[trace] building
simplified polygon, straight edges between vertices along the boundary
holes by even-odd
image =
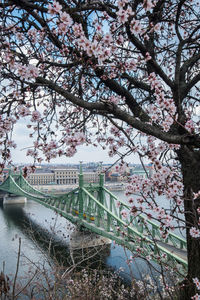
[[[54,169],[55,183],[58,184],[74,184],[78,183],[78,170],[74,169]]]
[[[83,179],[84,183],[98,183],[99,181],[99,172],[83,172]],[[105,175],[104,177],[104,182],[105,180]]]
[[[55,179],[54,172],[52,170],[36,169],[36,171],[35,172],[28,175],[27,177],[27,181],[32,185],[44,185],[53,184],[55,183]]]
[[[78,179],[79,171],[78,169],[58,168],[56,169],[36,169],[35,173],[29,174],[27,178],[28,182],[32,185],[49,185],[53,184],[58,185],[71,185],[78,184]],[[98,183],[99,181],[99,171],[93,172],[84,171],[83,174],[83,179],[84,183],[88,184],[91,183]],[[105,175],[104,177],[104,182],[105,180]]]
[[[47,185],[54,184],[63,185],[73,184],[77,184],[78,182],[78,170],[76,169],[66,169],[62,168],[64,169],[36,169],[35,173],[29,174],[27,178],[28,182],[32,185]]]

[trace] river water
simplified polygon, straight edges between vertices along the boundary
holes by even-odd
[[[62,252],[62,256],[70,260],[69,246],[70,233],[73,229],[73,225],[64,218],[56,214],[56,213],[34,201],[28,200],[26,204],[20,204],[0,205],[0,272],[4,267],[4,272],[10,276],[15,273],[16,269],[19,243],[19,238],[21,238],[21,251],[19,272],[19,276],[25,277],[25,275],[29,269],[39,264],[43,266],[53,263],[52,257],[58,253]],[[105,267],[114,270],[118,270],[121,276],[127,280],[130,279],[130,270],[126,263],[127,257],[129,258],[131,254],[129,251],[124,251],[123,247],[117,245],[112,243],[109,249],[104,251],[103,260]],[[138,258],[132,265],[132,274],[135,279],[141,279],[143,275],[149,272],[148,268],[144,260]],[[117,197],[121,197],[122,201],[125,197],[123,192],[114,192]],[[49,247],[49,242],[50,241],[51,247]]]

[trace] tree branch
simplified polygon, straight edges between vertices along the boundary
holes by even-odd
[[[53,82],[42,77],[38,77],[35,86],[41,85],[47,87],[61,95],[67,100],[74,104],[100,115],[107,116],[111,115],[114,117],[126,122],[126,123],[134,128],[139,130],[149,135],[155,136],[157,138],[172,144],[179,144],[192,145],[200,148],[200,137],[195,135],[189,134],[179,135],[171,134],[161,130],[158,126],[143,122],[132,116],[127,112],[122,110],[116,105],[112,103],[102,102],[87,102],[81,99],[70,93],[61,87],[60,87]]]
[[[169,87],[173,88],[174,86],[173,82],[169,79],[169,78],[164,72],[162,69],[157,63],[154,59],[152,59],[148,61],[148,63],[154,70],[164,81]],[[129,39],[141,53],[145,58],[146,54],[148,51],[145,47],[139,40],[136,36],[131,33],[129,25],[126,25],[126,29]]]

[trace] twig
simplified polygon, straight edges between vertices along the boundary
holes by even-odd
[[[22,293],[34,278],[36,276],[37,272],[37,270],[36,270],[32,277],[29,279],[25,286],[23,286],[23,288],[14,296],[16,297]]]
[[[17,263],[15,275],[14,280],[12,294],[12,299],[14,300],[15,298],[15,290],[17,277],[19,269],[20,256],[21,252],[21,238],[19,238],[19,245],[18,252]]]

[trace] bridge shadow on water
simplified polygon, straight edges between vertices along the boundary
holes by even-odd
[[[17,228],[30,240],[34,243],[36,248],[40,248],[51,260],[67,268],[73,264],[76,266],[76,271],[84,268],[101,269],[106,267],[106,259],[110,254],[110,245],[106,245],[78,250],[73,250],[73,256],[69,246],[70,235],[70,231],[73,232],[73,228],[70,224],[66,233],[60,233],[59,229],[59,237],[57,237],[55,228],[52,233],[49,229],[42,226],[32,219],[30,215],[26,213],[23,209],[24,205],[17,204],[16,206],[10,205],[3,206],[1,202],[0,207],[4,211],[4,216],[8,225],[11,223]]]
[[[26,206],[22,204],[18,205],[5,205],[7,206],[0,205],[7,223],[10,226],[16,227],[27,239],[34,243],[35,247],[42,250],[42,252],[46,254],[46,257],[50,258],[53,263],[58,264],[65,269],[71,269],[78,272],[84,268],[90,270],[95,269],[100,270],[106,273],[109,271],[118,271],[119,274],[122,281],[125,285],[129,285],[131,282],[132,276],[136,279],[141,280],[145,274],[151,274],[154,278],[158,275],[147,266],[146,262],[142,259],[138,259],[130,266],[127,265],[126,261],[132,254],[129,250],[124,251],[123,247],[114,244],[78,250],[71,252],[69,246],[70,236],[70,231],[74,227],[70,224],[66,231],[56,235],[55,231],[53,232],[48,228],[37,223],[24,209]],[[121,270],[122,267],[125,270]]]

